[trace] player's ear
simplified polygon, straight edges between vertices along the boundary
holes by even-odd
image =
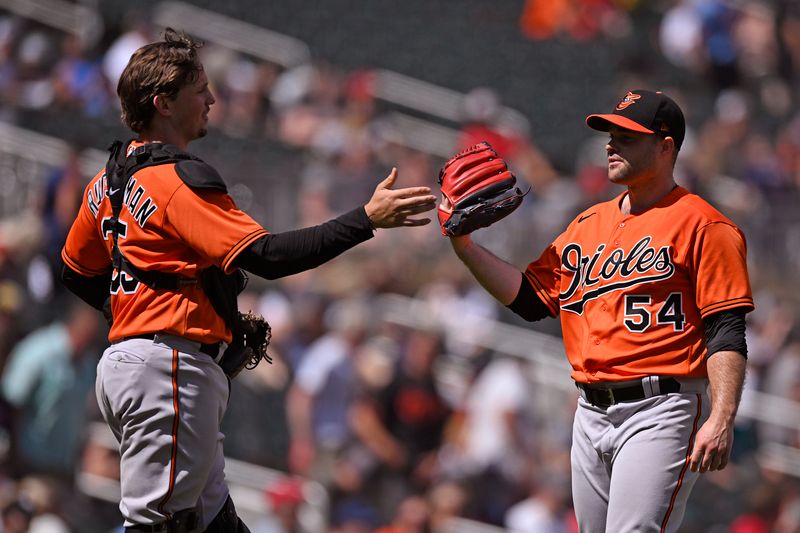
[[[154,95],[152,103],[154,107],[159,114],[166,116],[171,116],[171,101],[166,95],[162,94]]]
[[[676,163],[678,155],[678,148],[673,137],[667,136],[663,141],[661,146],[662,154],[663,155],[670,158],[673,168]]]
[[[668,136],[663,139],[661,146],[661,152],[665,155],[669,154],[670,155],[674,154],[677,150],[677,148],[673,137]]]

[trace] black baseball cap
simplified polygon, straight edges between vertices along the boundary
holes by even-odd
[[[672,137],[679,150],[685,137],[685,122],[683,114],[679,106],[670,98],[661,92],[656,92],[645,90],[634,90],[628,92],[615,107],[611,114],[595,114],[587,116],[586,123],[590,128],[601,131],[608,131],[612,124],[630,130],[645,133]]]

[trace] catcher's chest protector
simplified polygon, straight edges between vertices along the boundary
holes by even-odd
[[[175,163],[176,173],[187,186],[196,189],[208,189],[228,192],[222,177],[210,166],[197,157],[174,146],[160,143],[145,144],[134,149],[127,154],[131,139],[126,142],[116,141],[109,148],[110,156],[106,166],[106,192],[112,207],[110,225],[113,241],[112,259],[114,268],[155,290],[178,290],[183,284],[198,283],[197,279],[183,277],[177,274],[140,269],[124,258],[118,246],[119,233],[125,229],[118,221],[130,179],[136,172],[147,167]],[[247,277],[240,269],[227,276],[218,267],[210,267],[201,272],[199,281],[215,310],[232,330],[236,330],[238,319],[237,295],[246,287]]]

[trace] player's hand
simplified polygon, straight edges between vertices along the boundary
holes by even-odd
[[[733,440],[733,429],[732,422],[727,422],[716,419],[712,415],[700,429],[696,437],[690,461],[690,471],[703,473],[709,471],[721,470],[725,468],[729,461]]]
[[[392,190],[397,178],[397,169],[393,168],[388,177],[378,184],[372,197],[365,206],[366,213],[374,228],[390,228],[404,226],[421,226],[430,223],[431,218],[411,218],[417,215],[431,210],[436,207],[436,198],[428,187],[414,187]]]

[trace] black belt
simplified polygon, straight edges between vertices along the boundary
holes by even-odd
[[[219,354],[220,346],[221,342],[207,344],[205,343],[200,343],[199,351],[215,359]],[[154,340],[157,334],[158,333],[146,333],[126,337],[122,340],[137,339],[145,339]]]
[[[595,406],[606,408],[613,405],[624,402],[631,402],[640,400],[654,396],[645,391],[643,383],[639,383],[617,387],[609,387],[607,383],[588,384],[582,383],[575,383],[584,393],[586,401]],[[670,377],[659,377],[657,380],[659,394],[675,393],[680,391],[680,383],[677,379]]]

